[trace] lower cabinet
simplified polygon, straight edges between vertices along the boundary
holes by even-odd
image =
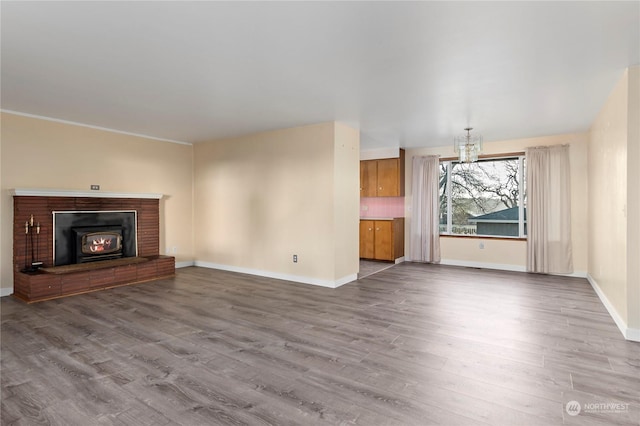
[[[394,260],[404,256],[404,218],[396,218],[385,220],[360,220],[360,258],[367,259],[395,261]]]

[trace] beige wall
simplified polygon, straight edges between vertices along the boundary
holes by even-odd
[[[198,261],[274,273],[324,285],[339,282],[358,273],[358,238],[359,132],[340,123],[329,123],[264,133],[231,140],[200,144],[195,147],[165,142],[35,118],[3,113],[0,152],[1,218],[0,236],[11,235],[13,205],[9,190],[15,188],[36,188],[87,190],[91,184],[99,184],[104,192],[151,192],[164,194],[161,204],[161,252],[177,247],[176,262]],[[3,238],[0,246],[3,295],[13,286],[11,239]],[[297,253],[299,261],[295,265],[291,259]]]
[[[5,195],[6,191],[3,185],[3,161],[2,126],[3,122],[2,117],[2,113],[0,113],[0,296],[4,296],[13,292],[13,274],[11,271],[11,275],[9,279],[5,279],[5,269],[12,271],[14,269],[11,267],[12,261],[12,241],[5,242],[5,221],[9,222],[8,229],[10,233],[6,235],[11,235],[10,239],[12,239],[12,225],[13,217],[10,222],[5,211],[6,198]],[[4,249],[5,245],[11,250],[8,255],[9,266],[6,265],[4,255],[6,253]],[[13,216],[12,209],[9,213]]]
[[[589,210],[590,214],[588,231],[589,239],[589,274],[604,293],[623,321],[627,322],[627,267],[626,263],[627,255],[627,143],[628,122],[627,117],[628,80],[626,71],[624,77],[619,81],[591,127],[589,147]]]
[[[616,85],[591,127],[589,151],[589,197],[590,201],[589,240],[589,274],[613,316],[629,338],[640,341],[640,68],[636,66],[628,69]]]
[[[333,122],[273,131],[195,145],[195,191],[195,240],[196,264],[265,275],[330,286],[347,275],[356,274],[357,270],[358,168],[357,156],[359,141],[350,130]],[[353,257],[345,263],[335,260],[341,256]],[[349,197],[350,192],[353,197],[343,206],[339,204]],[[299,262],[293,264],[292,257],[296,253]],[[345,235],[341,234],[352,224],[353,228]]]
[[[572,201],[572,235],[574,272],[578,274],[586,274],[587,268],[587,145],[588,139],[587,134],[568,134],[552,136],[485,143],[482,153],[487,155],[516,152],[523,152],[527,147],[562,144],[570,144]],[[473,265],[518,270],[526,270],[526,241],[516,241],[454,237],[442,237],[440,240],[443,263]],[[411,186],[412,160],[414,156],[429,155],[439,155],[444,158],[455,157],[452,145],[445,147],[406,150],[406,192],[405,203],[406,207],[405,252],[410,259],[410,231],[412,190]],[[479,243],[484,243],[484,249],[480,249]]]
[[[337,122],[335,126],[334,173],[334,219],[336,240],[335,241],[335,278],[339,279],[359,271],[359,187],[360,135],[359,131]]]
[[[0,116],[1,124],[1,194],[1,287],[5,289],[13,287],[12,245],[13,202],[8,190],[15,188],[28,188],[88,190],[91,184],[99,184],[103,192],[161,193],[165,196],[160,202],[160,251],[164,252],[166,247],[177,247],[176,262],[193,261],[192,209],[193,151],[191,146],[153,140],[101,130],[11,114],[3,112]]]
[[[628,129],[628,145],[627,149],[628,159],[628,166],[627,170],[628,178],[627,188],[628,202],[628,208],[627,217],[629,218],[627,228],[627,276],[628,292],[627,297],[628,327],[640,331],[640,66],[629,68]],[[640,340],[639,335],[636,340]]]

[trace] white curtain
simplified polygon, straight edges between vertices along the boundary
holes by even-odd
[[[571,235],[571,203],[569,145],[557,146],[528,148],[526,152],[527,181],[527,250],[527,271],[539,273],[553,273],[564,274],[573,273]]]
[[[410,244],[411,260],[420,262],[439,263],[441,259],[440,254],[439,225],[439,160],[438,156],[413,157],[412,180],[412,208],[410,238]]]

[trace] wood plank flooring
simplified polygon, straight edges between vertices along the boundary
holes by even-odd
[[[175,278],[28,305],[7,297],[1,299],[1,425],[346,425],[640,425],[640,344],[625,341],[586,280],[582,279],[405,263],[334,290],[233,273],[192,267],[178,270]],[[567,402],[577,401],[582,409],[575,417],[566,411]]]
[[[394,266],[394,262],[380,261],[369,260],[359,259],[359,268],[358,279],[362,279],[379,272]]]

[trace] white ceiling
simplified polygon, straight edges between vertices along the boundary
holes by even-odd
[[[414,147],[447,145],[464,127],[473,126],[487,141],[586,131],[626,67],[640,63],[640,2],[217,2],[15,2],[1,1],[1,109],[191,143],[273,129],[336,120],[361,128],[363,149],[390,146]]]

